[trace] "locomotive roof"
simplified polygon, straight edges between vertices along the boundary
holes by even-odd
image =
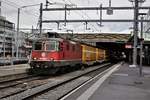
[[[39,41],[63,41],[63,39],[61,38],[39,38],[35,40],[36,42]]]
[[[73,40],[70,40],[62,38],[39,38],[35,40],[35,42],[46,41],[58,41],[62,42],[63,41],[67,41],[73,44],[80,43],[80,44],[89,46],[98,48],[105,49],[103,47],[99,47],[91,45],[86,43]]]
[[[70,39],[58,38],[39,38],[34,40],[36,41],[34,42],[41,41],[65,41],[72,42],[76,42],[81,43],[79,41],[69,40]]]

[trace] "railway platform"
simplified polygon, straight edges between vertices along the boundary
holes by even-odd
[[[29,69],[29,65],[27,64],[20,64],[16,65],[10,65],[4,66],[0,66],[0,77],[14,75],[26,73],[26,70]]]
[[[139,68],[137,67],[130,67],[128,63],[124,63],[124,64],[115,66],[105,74],[101,76],[101,75],[89,82],[84,84],[80,87],[76,89],[67,95],[62,98],[61,100],[149,100],[150,96],[150,67],[148,66],[143,66],[143,75],[141,78],[139,75]]]

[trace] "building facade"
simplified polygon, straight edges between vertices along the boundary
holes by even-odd
[[[30,56],[30,52],[32,48],[32,43],[29,42],[32,40],[29,40],[28,35],[28,33],[23,32],[19,32],[18,36],[18,40],[16,39],[18,42],[15,44],[18,44],[18,54],[19,58],[26,58],[29,54]],[[15,47],[17,48],[16,45]],[[17,33],[16,32],[16,34],[17,34]],[[17,36],[16,35],[16,37],[17,37]],[[16,49],[15,50],[16,52]]]
[[[150,22],[145,22],[144,25],[144,34],[143,37],[144,35],[144,40],[150,41]],[[150,9],[147,13],[147,15],[145,17],[146,20],[150,20]]]
[[[14,52],[13,50],[14,50],[15,41],[14,34],[14,25],[11,21],[10,23],[8,20],[7,21],[5,17],[0,16],[0,58],[5,58],[6,57],[13,56]]]

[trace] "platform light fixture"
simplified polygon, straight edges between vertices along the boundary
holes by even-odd
[[[111,6],[111,0],[109,0],[109,6],[107,10],[107,14],[109,15],[113,15],[113,10]]]

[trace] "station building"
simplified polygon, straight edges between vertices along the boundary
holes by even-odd
[[[12,54],[15,43],[14,36],[14,24],[11,22],[5,19],[7,18],[0,16],[0,58],[4,58],[5,57],[13,55]]]

